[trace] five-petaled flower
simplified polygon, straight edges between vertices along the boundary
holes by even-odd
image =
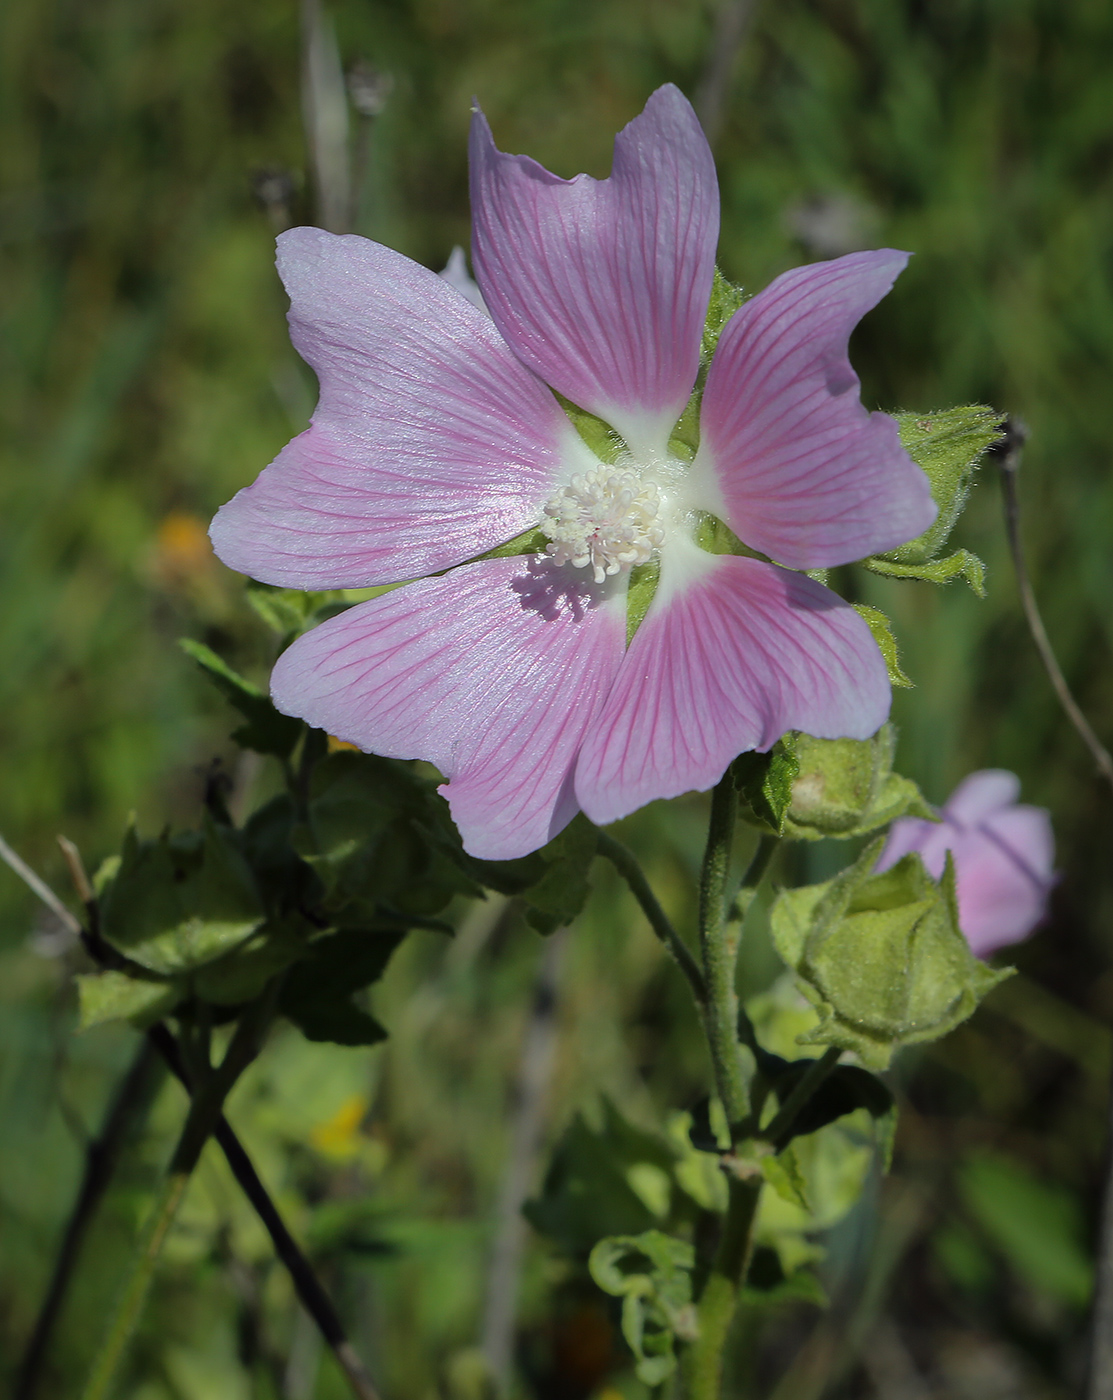
[[[926,478],[901,448],[893,419],[863,409],[846,349],[852,327],[889,290],[907,255],[887,249],[790,270],[737,310],[722,332],[703,387],[698,449],[689,463],[669,443],[696,384],[718,232],[718,192],[710,150],[688,101],[669,85],[617,136],[611,177],[559,179],[530,159],[497,151],[482,113],[474,114],[470,148],[474,267],[489,316],[435,274],[377,243],[301,227],[280,237],[278,266],[290,296],[292,341],[321,381],[313,423],[216,516],[211,537],[224,562],[267,583],[311,590],[419,580],[351,608],[293,643],[276,664],[271,687],[277,706],[379,755],[430,760],[448,779],[445,791],[468,850],[484,857],[518,856],[550,840],[579,809],[605,823],[651,800],[713,785],[739,751],[767,748],[788,729],[864,739],[884,722],[891,698],[885,665],[867,626],[849,605],[805,574],[895,547],[925,530],[936,515]],[[551,390],[609,424],[624,444],[618,461],[602,462],[590,450]],[[628,646],[627,592],[632,568],[659,560],[657,591]],[[725,523],[748,551],[712,554],[695,537],[708,516]],[[538,527],[548,543],[532,555],[476,558]]]
[[[1053,883],[1054,840],[1047,811],[1017,802],[1021,785],[1015,775],[1005,770],[982,770],[969,775],[952,794],[939,813],[940,822],[904,817],[895,822],[876,869],[884,871],[909,852],[918,851],[933,878],[942,876],[947,852],[951,853],[954,865],[960,925],[973,952],[980,958],[1026,937],[1043,920]]]

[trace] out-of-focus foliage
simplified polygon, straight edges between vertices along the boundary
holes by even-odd
[[[0,830],[63,888],[53,834],[64,827],[94,864],[112,851],[133,807],[144,832],[194,818],[215,755],[232,768],[227,711],[174,643],[185,632],[262,686],[273,645],[237,580],[210,556],[206,519],[308,420],[315,387],[287,343],[270,242],[277,226],[314,217],[302,122],[298,6],[206,0],[7,0],[0,14],[0,727],[5,761]],[[1100,733],[1112,733],[1113,490],[1108,471],[1113,430],[1112,9],[1102,0],[757,0],[737,61],[725,66],[711,0],[334,0],[342,62],[388,75],[378,116],[351,114],[357,228],[437,268],[467,235],[465,140],[471,95],[480,97],[503,148],[527,151],[562,174],[607,172],[612,134],[667,79],[698,97],[725,83],[716,148],[723,191],[722,270],[751,292],[797,261],[883,244],[915,251],[909,270],[853,341],[867,404],[922,414],[967,402],[1021,414],[1032,431],[1021,482],[1032,568],[1056,649]],[[893,1176],[826,1237],[829,1321],[807,1303],[769,1333],[751,1324],[730,1382],[741,1395],[815,1396],[816,1365],[834,1366],[854,1394],[880,1390],[894,1351],[946,1394],[1065,1394],[1074,1383],[1104,1129],[1113,989],[1107,807],[1078,744],[1062,723],[1023,631],[1000,535],[993,469],[986,467],[949,545],[986,559],[988,596],[844,569],[835,583],[892,620],[912,689],[897,695],[898,767],[938,802],[966,772],[992,763],[1021,773],[1027,799],[1053,808],[1064,866],[1051,926],[1018,954],[1022,971],[953,1035],[897,1065],[903,1111]],[[430,930],[400,951],[367,1006],[391,1037],[373,1049],[314,1045],[287,1027],[238,1088],[228,1111],[321,1269],[390,1400],[465,1399],[524,1028],[541,944],[514,909],[493,901],[466,918],[452,942]],[[76,1183],[84,1145],[133,1046],[133,1031],[104,1025],[75,1038],[74,952],[0,871],[0,1357],[10,1368],[26,1335]],[[208,1153],[174,1237],[123,1393],[141,1400],[344,1393],[216,1153]],[[550,1142],[605,1092],[642,1131],[660,1133],[669,1111],[706,1093],[706,1072],[678,976],[604,872],[562,967]],[[543,1398],[641,1394],[606,1295],[534,1241],[524,1266],[519,1357],[525,1392]],[[184,1105],[169,1083],[129,1150],[86,1252],[52,1358],[54,1394],[75,1392]],[[700,803],[641,813],[625,830],[678,918],[699,846]],[[273,793],[272,759],[235,761],[229,802],[240,816]],[[846,854],[820,841],[793,848],[785,867],[801,882],[829,879]],[[762,992],[780,971],[759,919],[744,960],[745,991]]]

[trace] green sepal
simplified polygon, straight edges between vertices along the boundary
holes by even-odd
[[[532,528],[467,562],[473,562],[532,554],[545,554],[549,543],[549,537],[539,528]]]
[[[141,1030],[170,1012],[182,995],[180,987],[158,980],[139,980],[119,971],[107,970],[92,974],[83,974],[76,977],[79,1012],[77,1030],[84,1031],[96,1025],[124,1019]]]
[[[890,577],[921,580],[942,584],[963,577],[977,597],[982,598],[986,597],[985,582],[985,565],[979,557],[967,549],[961,549],[943,558],[921,563],[906,563],[893,561],[880,557],[873,557],[864,561],[865,567],[877,574]]]
[[[660,560],[655,558],[631,569],[629,579],[627,592],[626,633],[626,645],[629,647],[651,604],[657,590],[660,574]]]
[[[242,945],[265,921],[265,908],[251,872],[227,828],[219,827],[206,812],[200,832],[186,832],[172,837],[164,833],[155,841],[140,842],[133,825],[125,835],[120,865],[101,902],[101,926],[104,937],[131,961],[161,976],[179,976],[191,973]]]
[[[605,1293],[622,1299],[622,1333],[636,1359],[636,1375],[645,1386],[656,1387],[676,1370],[675,1340],[692,1341],[698,1334],[698,1319],[692,1300],[692,1271],[696,1262],[693,1245],[651,1229],[638,1235],[609,1236],[596,1243],[587,1262],[593,1280]]]
[[[760,829],[780,836],[785,834],[787,817],[793,798],[793,787],[799,773],[799,763],[796,751],[799,736],[794,732],[790,732],[777,741],[768,752],[749,751],[738,756],[731,765],[732,778],[741,798],[739,812],[743,819]]]
[[[898,645],[889,618],[880,610],[869,605],[853,604],[854,609],[868,625],[886,664],[890,684],[895,687],[904,688],[912,688],[914,684],[900,665]]]
[[[993,970],[973,955],[959,927],[953,865],[949,856],[941,882],[931,880],[918,853],[910,853],[884,873],[873,874],[885,837],[872,841],[854,864],[826,883],[781,892],[771,911],[771,928],[776,949],[795,974],[799,988],[819,1013],[819,1024],[798,1038],[800,1044],[832,1045],[855,1052],[868,1069],[885,1069],[900,1046],[939,1038],[969,1016],[984,995],[1012,972]]]
[[[352,996],[380,978],[391,956],[405,934],[405,929],[364,929],[343,929],[323,936],[311,945],[306,956],[299,962],[296,974],[285,979],[279,996],[279,1010],[299,1028],[307,1039],[351,1046],[375,1044],[388,1034],[376,1019],[353,1002]]]
[[[985,451],[1002,437],[1002,415],[994,409],[979,405],[970,405],[927,414],[903,413],[894,414],[903,447],[926,474],[938,512],[936,520],[922,535],[883,555],[883,559],[905,564],[922,564],[934,558],[944,546],[968,496],[975,468]]]
[[[712,289],[704,328],[701,339],[700,356],[701,366],[705,367],[710,364],[722,332],[729,320],[745,301],[745,294],[742,287],[731,283],[716,266],[714,271]]]
[[[188,638],[179,639],[179,645],[203,670],[216,687],[247,721],[232,733],[231,737],[240,747],[284,759],[288,758],[304,729],[302,721],[280,713],[261,689],[240,676],[207,646]]]
[[[723,328],[745,299],[743,290],[728,281],[719,269],[715,267],[712,289],[700,347],[700,367],[696,384],[687,404],[673,429],[668,442],[669,451],[680,460],[690,462],[698,451],[700,439],[700,411],[706,374]]]
[[[797,766],[782,830],[784,835],[797,839],[851,838],[864,835],[906,814],[936,821],[937,816],[923,798],[916,783],[892,771],[897,732],[889,722],[868,740],[837,739],[825,740],[801,733],[795,736],[794,750]]]
[[[554,395],[584,442],[601,462],[611,464],[618,462],[627,449],[623,438],[604,420],[577,405],[554,390]]]

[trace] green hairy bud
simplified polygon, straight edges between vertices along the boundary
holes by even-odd
[[[935,816],[913,781],[891,771],[897,734],[891,724],[887,724],[870,739],[862,741],[848,739],[822,740],[802,733],[797,736],[794,749],[798,770],[791,787],[791,800],[786,817],[784,835],[816,841],[828,837],[847,838],[865,834],[901,816],[910,815],[931,819]]]
[[[830,881],[780,893],[771,913],[772,931],[777,950],[795,974],[800,989],[817,1010],[820,1024],[799,1038],[801,1044],[833,1045],[854,1052],[869,1069],[885,1069],[900,1046],[939,1038],[969,1016],[983,996],[1011,972],[991,969],[972,954],[958,924],[953,868],[949,859],[940,883],[929,877],[918,854],[910,854],[882,874],[872,873],[885,841],[880,837],[865,849],[858,861]]]

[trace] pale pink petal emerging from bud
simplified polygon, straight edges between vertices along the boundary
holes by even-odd
[[[211,535],[223,561],[266,582],[301,588],[361,587],[449,570],[355,607],[293,643],[276,666],[272,688],[278,707],[376,753],[437,764],[467,849],[480,857],[520,856],[549,840],[580,809],[606,822],[652,799],[714,784],[738,751],[768,747],[790,727],[822,736],[866,737],[884,721],[890,698],[884,662],[863,620],[838,597],[794,570],[845,563],[924,532],[936,514],[924,476],[901,449],[892,420],[862,408],[846,348],[851,329],[888,289],[906,257],[888,250],[788,272],[742,308],[724,330],[707,378],[699,456],[690,464],[669,450],[670,434],[695,385],[718,231],[718,197],[710,151],[687,100],[669,85],[618,135],[610,178],[561,180],[527,158],[498,152],[481,112],[474,117],[471,148],[475,270],[489,316],[468,301],[462,257],[441,277],[370,241],[299,228],[280,237],[279,268],[291,298],[291,337],[321,383],[311,427],[217,514]],[[547,385],[607,421],[626,444],[617,463],[589,451]],[[702,552],[694,540],[702,515],[719,515],[745,544],[776,562]],[[626,608],[631,569],[657,560],[660,584],[629,647]],[[469,563],[493,547],[536,528],[547,539],[541,553]]]
[[[948,850],[954,862],[960,924],[973,952],[980,957],[1027,937],[1045,917],[1048,896],[1053,886],[1054,839],[1047,811],[1017,802],[1021,786],[1015,775],[1004,770],[983,770],[966,777],[943,806],[938,823],[915,818],[902,818],[895,822],[877,868],[884,871],[909,852],[919,852],[930,875],[941,877]]]

